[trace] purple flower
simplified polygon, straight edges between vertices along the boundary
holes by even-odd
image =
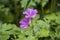
[[[26,29],[29,25],[31,22],[31,18],[34,18],[36,16],[37,12],[37,10],[36,9],[32,9],[28,8],[25,12],[22,13],[25,15],[25,18],[21,20],[20,20],[19,24],[20,22],[20,28],[22,28]]]
[[[31,19],[29,18],[25,18],[21,20],[20,20],[19,24],[20,22],[20,28],[22,28],[26,29],[31,22]]]
[[[25,14],[25,18],[34,18],[36,16],[37,12],[37,10],[36,9],[32,9],[28,8],[25,12],[22,13]]]

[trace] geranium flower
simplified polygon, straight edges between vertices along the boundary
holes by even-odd
[[[21,20],[20,20],[19,24],[20,22],[20,28],[22,28],[26,29],[29,25],[31,22],[31,18],[34,18],[36,16],[37,12],[37,11],[38,10],[29,8],[24,12],[23,13],[25,16],[25,18]]]
[[[26,29],[31,22],[31,19],[29,18],[25,18],[21,20],[20,20],[19,24],[20,22],[20,28],[22,28]]]
[[[25,14],[25,18],[34,18],[36,16],[37,12],[37,10],[36,9],[32,9],[28,8],[25,12],[22,13]]]

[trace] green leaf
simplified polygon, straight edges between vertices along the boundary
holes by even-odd
[[[8,32],[7,34],[4,30],[4,32],[1,32],[0,35],[0,40],[7,40],[9,37]]]
[[[40,0],[34,0],[35,2],[40,3],[42,1]]]
[[[49,35],[50,34],[49,36],[52,38],[56,37],[55,32],[54,31],[50,31]]]
[[[30,36],[26,39],[29,40],[35,40],[37,39],[33,36]]]
[[[39,26],[41,28],[49,29],[50,27],[51,26],[47,23],[41,20],[37,21],[37,26]],[[44,24],[44,25],[43,26],[43,24]]]
[[[0,33],[0,39],[3,40],[7,40],[12,33],[12,35],[16,35],[20,34],[20,27],[19,29],[16,25],[12,24],[9,24],[5,23],[3,25],[0,21],[0,28],[1,26]]]
[[[28,8],[31,8],[37,5],[31,0],[28,6]]]
[[[0,32],[4,31],[3,32],[5,31],[6,33],[11,34],[19,34],[20,32],[20,28],[18,28],[15,24],[11,24],[3,23],[5,24],[0,24],[0,29],[1,27]]]
[[[30,26],[26,29],[21,29],[21,34],[31,36],[29,35],[33,35],[33,31],[31,27]]]
[[[40,37],[48,37],[49,35],[49,30],[47,30],[41,29],[39,33]]]
[[[60,24],[60,18],[59,20],[60,17],[56,19],[56,23],[59,24]]]
[[[50,29],[50,25],[47,23],[41,20],[37,21],[37,23],[34,27],[34,31],[36,35],[37,36],[41,37],[45,37],[49,36]]]
[[[26,40],[26,37],[23,35],[18,35],[19,38],[15,40]]]
[[[21,2],[21,6],[25,8],[26,8],[27,4],[29,0],[22,0]]]
[[[58,24],[60,24],[60,12],[56,12],[57,16],[56,21],[54,21]]]
[[[6,32],[9,34],[20,34],[20,28],[19,28],[14,24],[9,25],[7,26],[12,28],[8,29],[10,30]]]
[[[2,25],[2,30],[8,30],[12,28],[12,25],[10,24],[7,25],[6,23]]]
[[[58,26],[56,26],[58,27],[54,29],[56,30],[55,36],[58,38],[60,38],[60,25]]]
[[[49,20],[56,20],[57,16],[53,13],[52,14],[46,15],[45,18]]]
[[[48,0],[41,0],[42,4],[42,8],[43,7],[47,4]]]

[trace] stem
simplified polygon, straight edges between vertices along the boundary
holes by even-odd
[[[44,10],[42,6],[43,5],[41,5],[42,17],[43,19],[44,15]]]
[[[55,9],[55,2],[54,1],[56,0],[51,0],[51,12],[52,14],[54,7]]]
[[[32,24],[33,36],[35,35],[34,30],[34,23],[33,25],[34,22],[32,18]]]
[[[41,1],[41,12],[40,17],[43,21],[44,13],[44,9],[42,5],[42,0]]]
[[[55,5],[56,1],[54,0],[54,8],[55,10]]]
[[[55,6],[55,2],[54,1],[56,0],[51,0],[51,11],[50,9],[51,13],[52,13]],[[54,37],[51,37],[52,40],[55,40]]]
[[[18,26],[18,18],[19,14],[17,5],[17,1],[15,0],[14,0],[14,4],[15,8],[14,6],[15,15],[14,16],[15,18],[15,22]]]

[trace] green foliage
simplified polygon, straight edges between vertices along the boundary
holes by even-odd
[[[56,23],[59,24],[60,24],[60,12],[55,13],[57,14]]]
[[[26,39],[29,40],[36,40],[34,36],[30,36]]]
[[[57,26],[56,30],[55,28],[56,32],[55,34],[57,38],[60,38],[60,25],[58,26]]]
[[[36,36],[43,37],[48,37],[49,35],[49,31],[50,25],[45,22],[41,20],[39,21],[38,21],[34,28],[34,30],[36,34]],[[43,24],[44,24],[44,25],[43,26]]]
[[[21,6],[26,8],[27,4],[27,2],[30,0],[22,0],[21,2]]]
[[[53,13],[49,15],[46,15],[45,18],[49,20],[54,20],[58,17]]]
[[[31,0],[22,0],[21,2],[21,6],[25,8],[32,8],[36,6],[36,1],[39,5],[41,2],[42,7],[43,7],[47,4],[48,0],[33,0],[35,1]]]
[[[34,0],[35,2],[40,3],[42,1],[40,0]]]
[[[11,15],[9,8],[4,8],[4,5],[0,5],[0,20],[3,20],[5,22],[12,22],[14,18],[13,15],[12,13]]]
[[[13,22],[14,18],[12,14],[10,13],[6,15],[5,16],[5,21],[9,22]]]
[[[43,7],[47,4],[48,0],[41,0],[42,6]]]
[[[56,40],[60,39],[60,9],[59,11],[60,7],[56,5],[59,3],[57,0],[51,0],[52,1],[48,0],[0,0],[0,40],[55,40],[56,37]],[[23,29],[19,28],[19,19],[20,21],[22,17],[23,18],[24,15],[22,15],[22,12],[28,8],[35,8],[39,11],[38,12],[35,18],[33,18],[31,23],[28,27],[27,29]],[[57,4],[56,2],[57,1]]]
[[[36,6],[35,2],[34,2],[31,0],[29,4],[28,3],[28,8],[32,8],[32,7]]]
[[[7,40],[11,34],[15,35],[13,34],[19,34],[20,33],[20,29],[15,26],[17,25],[11,24],[3,23],[5,24],[0,23],[0,39],[3,40]]]
[[[0,4],[8,4],[10,2],[7,0],[0,0]]]

